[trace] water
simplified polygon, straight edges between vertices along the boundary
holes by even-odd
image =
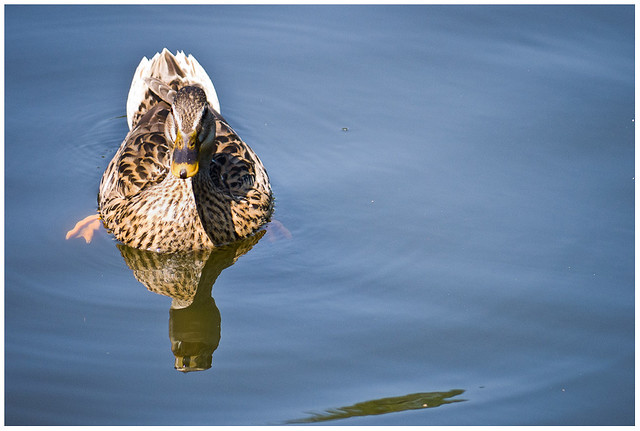
[[[338,425],[633,425],[634,419],[634,7],[344,6],[100,6],[5,6],[5,420],[7,425],[272,425],[299,423]],[[65,231],[95,210],[99,177],[126,133],[125,102],[132,74],[141,58],[165,48],[193,53],[213,78],[225,117],[266,164],[277,200],[275,217],[292,234],[290,239],[277,231],[212,255],[162,261],[119,246],[104,231],[92,242],[64,240]],[[196,346],[212,368],[184,374],[174,368],[178,349]],[[155,278],[183,277],[177,292],[149,281]]]

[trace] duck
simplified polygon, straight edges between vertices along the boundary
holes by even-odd
[[[178,51],[174,54],[165,48],[150,59],[143,57],[135,71],[126,102],[128,133],[105,170],[100,182],[98,197],[98,217],[104,226],[119,242],[133,248],[164,253],[210,249],[251,236],[270,221],[274,208],[274,199],[267,171],[256,153],[236,133],[222,115],[217,94],[210,77],[193,55]],[[88,222],[96,224],[95,215]]]

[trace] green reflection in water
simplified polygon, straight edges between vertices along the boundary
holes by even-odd
[[[358,403],[350,406],[329,409],[322,413],[312,413],[310,417],[295,420],[287,421],[287,423],[311,423],[343,419],[360,416],[377,415],[396,412],[437,407],[446,404],[464,401],[464,399],[448,399],[461,394],[465,391],[458,389],[454,389],[447,392],[435,392],[415,393],[402,396],[377,399]]]
[[[205,250],[168,254],[135,249],[121,244],[117,245],[126,263],[133,272],[135,278],[150,291],[172,298],[169,321],[169,335],[171,343],[171,349],[175,357],[174,368],[183,372],[207,370],[212,367],[212,356],[220,341],[221,316],[212,296],[212,288],[217,278],[224,269],[234,264],[237,259],[249,251],[266,232],[260,230],[255,236],[211,250]]]

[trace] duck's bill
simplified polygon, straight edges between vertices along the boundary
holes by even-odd
[[[198,152],[195,143],[195,133],[194,136],[190,136],[187,145],[185,145],[182,139],[177,140],[173,153],[171,168],[171,171],[174,176],[181,179],[185,179],[194,176],[198,171]]]
[[[199,166],[197,161],[194,163],[179,163],[173,162],[171,166],[171,171],[174,176],[181,179],[185,179],[194,176],[198,171]]]

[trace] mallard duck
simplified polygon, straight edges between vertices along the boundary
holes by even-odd
[[[105,171],[100,184],[98,199],[99,215],[105,227],[121,242],[131,247],[162,252],[207,249],[249,236],[270,220],[273,209],[273,196],[267,172],[257,155],[237,134],[222,116],[216,92],[210,78],[193,56],[178,52],[175,56],[166,49],[149,60],[144,56],[134,74],[127,101],[127,119],[130,130]]]

